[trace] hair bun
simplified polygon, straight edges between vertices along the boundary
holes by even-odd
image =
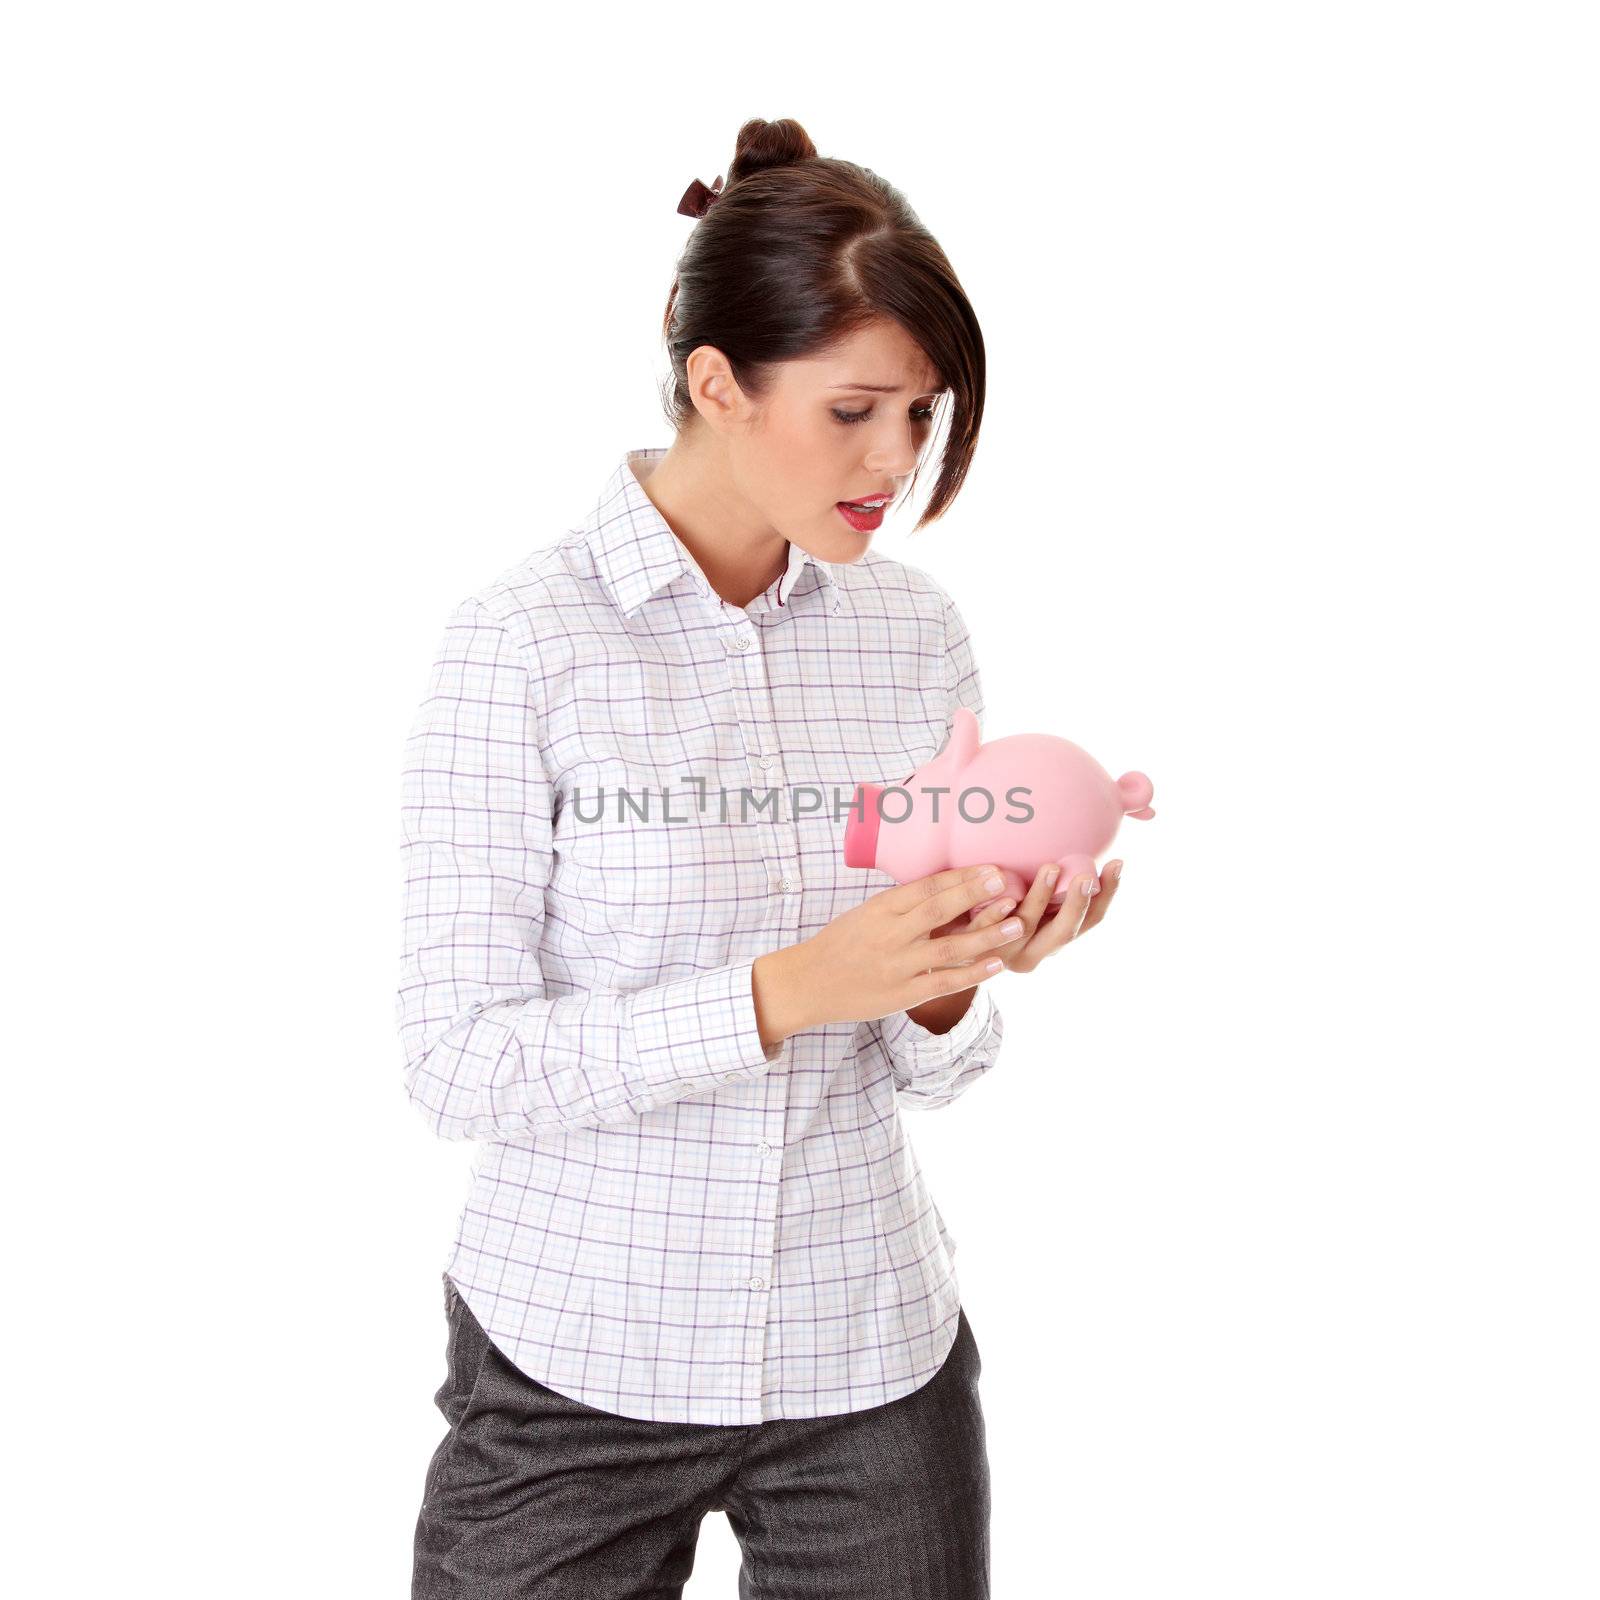
[[[794,119],[767,120],[756,118],[748,121],[740,128],[736,141],[735,155],[728,174],[729,185],[756,172],[816,158],[819,152],[802,125]]]

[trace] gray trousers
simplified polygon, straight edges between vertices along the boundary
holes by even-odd
[[[963,1309],[953,1350],[939,1371],[917,1391],[881,1406],[840,1415],[729,1426],[663,1422],[612,1415],[563,1396],[522,1373],[493,1345],[446,1275],[447,1377],[434,1399],[450,1426],[429,1464],[415,1535],[412,1600],[678,1600],[692,1571],[700,1524],[707,1511],[724,1511],[742,1550],[738,1600],[989,1600],[990,1491],[984,1422],[977,1389],[981,1358]]]

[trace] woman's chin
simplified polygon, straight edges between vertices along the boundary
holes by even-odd
[[[826,537],[818,540],[809,547],[818,559],[830,564],[848,564],[858,560],[870,547],[876,531],[856,532],[835,515],[834,520],[840,526],[830,528]]]

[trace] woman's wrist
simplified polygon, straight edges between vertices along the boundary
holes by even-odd
[[[810,1002],[816,987],[807,980],[804,969],[806,940],[798,944],[760,955],[752,964],[752,989],[758,1026],[763,1045],[768,1048],[793,1034],[816,1025],[820,1020]]]

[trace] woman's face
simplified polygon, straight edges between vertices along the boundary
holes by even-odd
[[[769,396],[749,415],[747,426],[728,430],[729,461],[737,490],[779,534],[826,563],[853,563],[866,552],[883,514],[859,528],[839,510],[839,502],[901,493],[932,432],[932,410],[940,392],[938,377],[920,348],[896,322],[879,320],[823,356],[781,363]]]

